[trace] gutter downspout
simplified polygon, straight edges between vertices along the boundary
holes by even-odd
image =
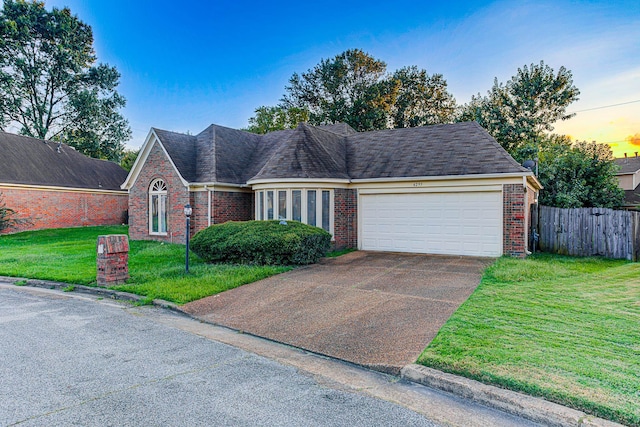
[[[211,226],[211,214],[212,208],[211,210],[212,198],[211,191],[206,184],[205,187],[204,187],[208,194],[208,206],[207,204],[208,209],[208,213],[207,217],[208,221],[208,226]]]

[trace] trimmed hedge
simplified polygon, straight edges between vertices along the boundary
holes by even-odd
[[[220,262],[265,265],[301,265],[315,263],[328,252],[331,240],[331,235],[323,229],[294,221],[287,221],[285,225],[276,220],[268,221],[227,222],[222,224],[213,225],[197,233],[192,239],[191,250],[206,261],[215,263]]]

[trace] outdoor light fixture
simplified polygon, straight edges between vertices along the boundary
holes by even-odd
[[[184,206],[184,213],[186,217],[186,241],[185,264],[185,272],[189,274],[189,249],[190,227],[190,217],[193,211],[189,203]]]

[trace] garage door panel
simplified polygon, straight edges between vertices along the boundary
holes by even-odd
[[[368,194],[361,196],[361,225],[362,229],[361,244],[362,249],[371,250],[487,256],[499,256],[502,252],[502,197],[500,192],[461,192],[452,193]]]

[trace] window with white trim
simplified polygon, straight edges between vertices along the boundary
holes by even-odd
[[[260,220],[279,219],[294,220],[322,228],[333,235],[334,219],[334,194],[332,189],[312,188],[302,189],[270,189],[255,191],[256,203],[255,219]]]
[[[149,233],[153,235],[167,235],[167,187],[165,182],[161,179],[156,179],[151,184],[149,190]]]

